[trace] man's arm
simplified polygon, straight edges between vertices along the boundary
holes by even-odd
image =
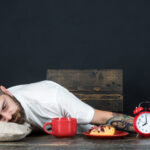
[[[95,113],[93,118],[91,122],[91,124],[108,124],[113,126],[117,129],[122,130],[133,132],[135,132],[133,125],[133,117],[126,115],[118,113],[111,112],[99,110],[95,109]]]

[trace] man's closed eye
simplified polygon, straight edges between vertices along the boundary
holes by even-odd
[[[2,111],[6,109],[6,102],[3,102],[2,109]]]

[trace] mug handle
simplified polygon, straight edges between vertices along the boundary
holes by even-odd
[[[53,133],[46,130],[46,126],[49,125],[53,126],[52,125],[52,122],[48,122],[44,124],[43,127],[44,131],[49,134],[53,135]]]

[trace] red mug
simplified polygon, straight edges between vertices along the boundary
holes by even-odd
[[[57,137],[71,137],[75,135],[77,131],[77,120],[75,118],[71,118],[68,117],[64,118],[56,118],[52,119],[52,122],[48,122],[43,125],[43,128],[46,133],[53,135]],[[52,129],[52,132],[48,131],[46,128],[47,125],[51,125]]]

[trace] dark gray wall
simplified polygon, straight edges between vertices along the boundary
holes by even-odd
[[[144,99],[150,99],[150,91],[149,87],[150,83],[150,65],[149,61],[150,51],[150,14],[150,1],[130,1],[110,0],[106,1],[98,0],[93,1],[91,0],[58,0],[49,0],[45,1],[33,0],[6,0],[0,3],[0,62],[1,69],[0,76],[0,83],[7,87],[19,84],[34,82],[46,79],[46,72],[47,68],[70,68],[84,69],[107,68],[122,68],[124,71],[124,112],[132,114],[132,110],[138,103]]]

